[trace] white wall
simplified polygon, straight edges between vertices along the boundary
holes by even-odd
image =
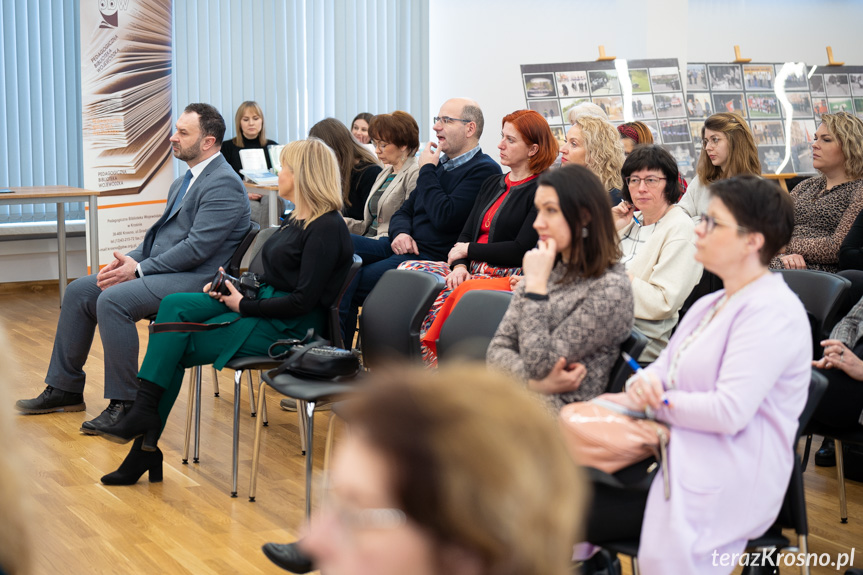
[[[596,60],[600,43],[606,47],[606,54],[627,59],[678,58],[683,69],[688,61],[726,62],[734,59],[733,45],[740,45],[743,56],[758,62],[803,61],[810,65],[827,63],[825,46],[832,45],[835,58],[850,65],[863,65],[863,42],[859,42],[859,28],[863,18],[863,0],[845,0],[655,0],[556,1],[547,0],[432,0],[430,12],[430,106],[435,115],[444,99],[456,96],[472,97],[480,103],[487,123],[481,142],[483,150],[496,159],[501,117],[525,106],[519,65]],[[424,136],[433,140],[433,133]]]

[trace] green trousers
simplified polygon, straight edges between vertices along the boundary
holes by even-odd
[[[156,384],[165,389],[159,404],[159,413],[163,427],[179,393],[186,368],[193,366],[213,364],[219,370],[232,358],[260,355],[266,355],[270,345],[279,339],[304,337],[308,329],[313,328],[320,334],[325,322],[324,310],[317,310],[305,316],[281,320],[253,317],[242,317],[205,293],[179,293],[169,295],[162,300],[155,323],[176,322],[219,323],[232,322],[227,325],[207,331],[191,332],[165,332],[151,334],[146,354],[138,374],[139,378]],[[284,295],[271,289],[262,292],[265,296]]]

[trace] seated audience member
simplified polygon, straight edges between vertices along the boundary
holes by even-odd
[[[338,447],[333,463],[331,484],[320,511],[313,516],[307,536],[296,544],[265,544],[262,551],[278,566],[298,574],[316,569],[341,575],[446,573],[472,575],[568,575],[571,571],[572,542],[580,536],[587,495],[583,478],[569,458],[556,425],[539,404],[514,383],[482,369],[463,367],[435,372],[420,370],[383,372],[351,403],[346,412],[352,431]]]
[[[848,233],[845,237],[840,247],[839,254],[839,269],[844,271],[847,270],[854,270],[863,271],[863,210],[861,210],[855,219]]]
[[[539,245],[525,254],[523,263],[524,277],[514,292],[512,301],[488,348],[487,361],[489,366],[501,369],[522,380],[527,380],[530,388],[546,396],[555,411],[570,402],[590,399],[604,392],[608,384],[612,366],[620,354],[619,346],[630,334],[633,324],[633,290],[622,266],[618,265],[619,251],[607,193],[598,178],[585,167],[571,165],[541,175],[535,197],[537,215],[533,225],[539,235]]]
[[[632,282],[635,305],[635,326],[651,340],[638,360],[644,363],[652,362],[665,346],[678,320],[678,312],[688,296],[701,277],[702,267],[692,258],[695,251],[694,224],[684,211],[673,203],[679,195],[677,164],[673,157],[661,147],[654,145],[636,147],[623,164],[622,175],[628,186],[623,190],[624,201],[612,210],[620,238],[621,259]]]
[[[388,237],[369,238],[353,234],[354,251],[363,259],[363,266],[343,296],[340,310],[344,341],[349,345],[353,340],[358,309],[384,272],[409,259],[444,260],[461,232],[483,182],[491,176],[501,174],[500,166],[480,150],[479,141],[484,123],[481,109],[474,100],[459,98],[449,100],[443,104],[433,126],[439,143],[429,142],[419,157],[420,172],[415,190],[390,220]]]
[[[723,112],[712,115],[706,119],[701,131],[702,137],[702,150],[696,167],[696,175],[678,204],[695,222],[706,210],[709,199],[707,188],[713,182],[743,174],[760,175],[761,167],[757,148],[751,131],[746,121],[734,113]]]
[[[537,234],[533,227],[536,211],[534,197],[539,175],[551,165],[557,156],[558,146],[546,120],[537,112],[529,110],[519,110],[504,117],[499,145],[501,164],[510,168],[509,174],[491,176],[483,183],[469,216],[455,244],[449,252],[446,262],[410,261],[401,264],[398,268],[423,270],[446,278],[446,289],[438,296],[424,322],[422,333],[427,332],[437,317],[441,319],[435,331],[437,334],[447,314],[437,315],[451,291],[466,281],[489,278],[506,277],[522,273],[520,267],[524,253],[536,245]],[[434,342],[423,345],[423,355],[427,362],[434,362]]]
[[[309,138],[319,138],[334,151],[338,160],[341,177],[341,186],[344,206],[341,213],[346,217],[361,220],[364,216],[364,207],[374,184],[382,169],[381,165],[377,163],[377,158],[364,147],[357,142],[346,127],[339,121],[333,118],[327,118],[313,125],[309,132]]]
[[[419,173],[419,167],[415,155],[419,147],[419,128],[414,118],[408,112],[396,111],[391,114],[381,114],[374,117],[369,127],[377,152],[378,158],[385,166],[374,182],[365,204],[363,218],[357,219],[345,216],[345,221],[351,233],[371,238],[387,237],[390,219],[414,190]]]
[[[707,211],[696,229],[697,260],[723,280],[725,289],[702,298],[691,308],[658,360],[644,370],[644,377],[631,377],[626,394],[633,403],[654,408],[657,419],[671,425],[672,435],[667,454],[670,497],[666,499],[662,471],[657,471],[647,493],[596,485],[588,526],[588,541],[595,544],[640,538],[638,557],[640,572],[646,575],[730,573],[737,565],[719,566],[715,557],[743,553],[748,539],[760,536],[773,524],[783,502],[792,468],[798,419],[809,394],[811,348],[808,319],[801,302],[779,275],[770,273],[766,264],[790,238],[793,225],[793,207],[786,193],[773,183],[753,176],[740,176],[712,183]]]
[[[642,144],[653,144],[654,140],[653,136],[648,126],[639,120],[618,125],[617,127],[624,150],[625,157],[631,153],[635,146]],[[679,174],[678,179],[681,195],[686,192],[688,185],[682,174]]]
[[[162,479],[162,455],[156,445],[181,386],[186,367],[211,363],[219,370],[233,357],[264,355],[274,341],[287,338],[302,338],[310,328],[320,332],[326,324],[326,308],[332,304],[352,262],[352,248],[346,226],[338,211],[341,206],[338,166],[334,153],[320,140],[310,139],[287,144],[280,155],[279,194],[296,205],[286,222],[261,247],[263,270],[259,294],[247,297],[229,282],[224,282],[230,294],[209,290],[212,284],[205,284],[203,293],[174,294],[166,297],[159,309],[155,324],[182,322],[219,324],[216,328],[206,331],[168,331],[152,333],[138,379],[140,384],[133,408],[119,423],[98,430],[106,438],[122,443],[138,438],[120,468],[101,479],[107,485],[133,485],[144,472],[149,470],[151,482]]]
[[[221,152],[237,174],[241,176],[242,165],[240,151],[244,149],[262,149],[265,157],[267,169],[272,169],[271,157],[266,147],[278,144],[274,141],[266,138],[264,119],[261,107],[254,101],[245,101],[238,108],[235,115],[235,137],[222,143]],[[265,189],[260,193],[248,191],[251,211],[251,219],[264,228],[269,226],[269,205],[270,197]],[[279,199],[278,213],[282,214],[285,210],[285,203]]]
[[[611,205],[617,205],[621,200],[621,190],[622,184],[620,172],[624,159],[624,151],[617,131],[611,123],[595,116],[585,115],[579,117],[566,134],[566,142],[560,149],[562,165],[574,164],[586,166],[598,176],[611,197]]]
[[[838,271],[840,248],[855,220],[863,208],[863,121],[849,113],[841,112],[834,114],[823,114],[821,126],[816,130],[812,150],[813,166],[822,174],[801,182],[791,192],[795,207],[795,227],[793,236],[778,258],[771,263],[771,267],[790,269],[811,269],[832,272]]]
[[[58,322],[52,355],[45,381],[47,387],[37,398],[17,401],[16,408],[23,413],[36,414],[84,410],[85,365],[98,321],[104,352],[104,393],[110,404],[98,417],[84,423],[81,430],[88,434],[119,421],[131,407],[137,391],[138,341],[136,322],[155,313],[164,297],[177,292],[197,292],[231,256],[249,230],[249,201],[242,183],[219,151],[226,125],[218,111],[208,104],[189,104],[176,122],[176,131],[170,139],[175,157],[187,163],[190,169],[170,186],[165,212],[146,233],[141,244],[126,255],[114,251],[115,259],[97,273],[76,280],[68,286]]]
[[[373,153],[376,151],[371,141],[372,137],[368,130],[375,115],[365,112],[361,112],[353,120],[351,124],[351,132],[357,141]]]

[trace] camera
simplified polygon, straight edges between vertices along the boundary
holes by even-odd
[[[253,300],[257,299],[260,287],[260,282],[256,274],[249,272],[245,272],[238,278],[231,276],[222,270],[218,270],[212,280],[210,290],[226,295],[231,295],[226,283],[231,282],[237,290],[245,297]]]

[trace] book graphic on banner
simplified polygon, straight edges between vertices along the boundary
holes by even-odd
[[[103,192],[117,190],[124,194],[137,193],[171,156],[170,138],[172,106],[171,99],[171,2],[163,0],[139,0],[126,4],[120,13],[115,6],[109,15],[102,10],[97,21],[81,21],[84,165],[84,183],[86,188]]]

